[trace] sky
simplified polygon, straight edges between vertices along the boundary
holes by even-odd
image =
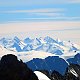
[[[15,33],[15,36],[19,31],[20,35],[24,35],[20,33],[25,32],[24,36],[28,35],[27,36],[31,35],[29,36],[36,36],[34,35],[39,36],[47,36],[47,35],[52,37],[57,38],[57,37],[61,39],[62,40],[70,40],[68,39],[72,40],[72,41],[80,44],[80,0],[6,0],[8,1],[4,0],[0,0],[0,36],[4,36],[4,34],[10,35],[11,34]]]

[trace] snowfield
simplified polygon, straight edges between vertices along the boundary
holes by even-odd
[[[16,35],[14,38],[11,38],[7,39],[9,38],[4,38],[0,39],[0,57],[2,57],[4,55],[9,54],[13,54],[17,56],[19,60],[20,58],[21,60],[22,58],[23,62],[27,62],[33,59],[33,58],[37,58],[44,59],[47,57],[52,56],[59,56],[59,57],[64,59],[65,60],[69,58],[73,58],[77,53],[80,53],[80,46],[69,41],[62,41],[58,39],[57,40],[52,38],[48,36],[43,38],[42,37],[38,38],[36,38],[32,39],[28,37],[23,40],[19,39]]]
[[[34,71],[34,72],[38,78],[40,80],[52,80],[50,79],[46,76],[46,75],[39,71]]]
[[[23,62],[27,62],[33,59],[33,58],[37,58],[44,59],[49,56],[59,56],[61,58],[65,59],[66,61],[66,59],[74,57],[77,53],[78,52],[68,52],[67,54],[67,52],[61,55],[56,55],[51,53],[40,51],[34,51],[34,50],[26,52],[17,52],[8,50],[2,46],[0,46],[0,57],[4,56],[2,55],[11,54],[16,55],[18,58],[19,59],[23,60]]]

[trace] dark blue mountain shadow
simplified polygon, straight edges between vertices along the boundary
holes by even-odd
[[[22,50],[20,46],[19,47],[20,39],[18,37],[14,37],[14,44],[12,45],[13,49],[15,47],[18,52],[21,52]]]
[[[70,58],[66,60],[71,64],[76,64],[80,65],[80,53],[77,54],[73,57],[75,58]]]
[[[24,39],[24,43],[29,44],[33,41],[29,38],[25,38],[27,39]]]
[[[15,47],[18,52],[21,52],[22,50],[20,46],[16,43],[15,42],[13,46],[12,44],[13,49]]]
[[[44,59],[41,59],[37,58],[30,61],[26,63],[30,69],[31,68],[33,71],[38,70],[48,70],[51,74],[54,70],[57,71],[61,74],[64,75],[67,67],[68,67],[68,65],[64,59],[60,58],[57,56],[53,57],[48,57]]]

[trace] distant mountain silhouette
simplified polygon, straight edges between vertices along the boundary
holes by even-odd
[[[57,56],[51,56],[53,57],[48,57],[44,59],[41,59],[37,58],[30,61],[26,63],[30,69],[31,68],[33,71],[38,70],[48,70],[49,72],[50,73],[51,73],[55,70],[62,74],[63,76],[65,73],[66,69],[68,66],[68,65],[64,59],[60,58]]]
[[[76,64],[80,65],[80,53],[77,54],[73,57],[75,58],[70,58],[66,60],[71,64]]]
[[[7,54],[9,55],[5,55],[1,58],[0,63],[0,80],[41,80],[44,78],[41,79],[41,77],[44,77],[36,73],[35,75],[35,72],[36,70],[40,72],[37,73],[41,72],[42,75],[45,75],[45,80],[46,80],[46,76],[48,79],[49,80],[80,80],[80,65],[76,64],[69,64],[69,65],[62,59],[58,57],[50,57],[43,59],[34,59],[27,63],[26,64],[21,61],[23,60],[18,60],[16,56],[11,54]],[[79,57],[79,54],[78,54],[74,57],[77,58]],[[28,63],[28,67],[27,65]]]

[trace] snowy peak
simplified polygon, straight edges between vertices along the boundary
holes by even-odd
[[[24,43],[29,44],[32,42],[32,39],[31,39],[27,37],[28,38],[24,39]]]
[[[14,38],[4,38],[0,39],[0,45],[1,45],[10,50],[13,50],[18,52],[22,52],[27,51],[25,52],[34,50],[37,51],[41,51],[50,53],[58,55],[61,55],[65,53],[73,52],[80,51],[80,46],[76,45],[78,44],[71,43],[71,41],[62,41],[59,39],[54,39],[48,36],[43,38],[42,37],[38,38],[36,38],[32,39],[28,37],[23,40],[18,38],[16,35]]]
[[[44,38],[44,41],[47,43],[56,43],[57,41],[48,36]]]

